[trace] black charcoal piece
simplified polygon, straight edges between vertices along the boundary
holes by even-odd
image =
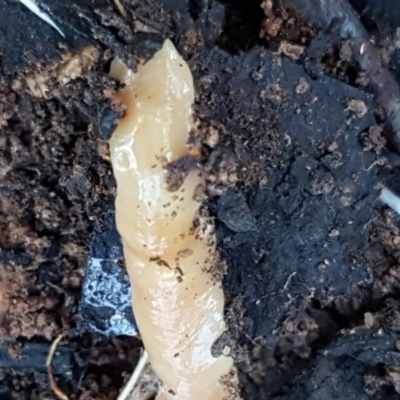
[[[111,138],[112,134],[116,128],[119,116],[120,115],[109,108],[107,108],[101,113],[99,127],[99,137],[104,140],[108,140]]]
[[[0,370],[7,371],[12,369],[16,371],[27,369],[34,369],[41,373],[46,373],[46,361],[51,343],[34,340],[26,341],[21,339],[21,341],[4,341],[0,346]],[[67,345],[59,345],[56,352],[53,357],[52,362],[52,367],[54,375],[62,375],[66,377],[70,377],[74,366],[75,359],[73,349]],[[2,394],[0,389],[0,399],[3,400]]]

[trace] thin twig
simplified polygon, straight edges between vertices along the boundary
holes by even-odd
[[[125,9],[120,0],[114,0],[114,2],[116,6],[120,12],[122,16],[126,19],[128,18],[128,15]]]
[[[147,362],[148,362],[148,353],[144,350],[142,353],[137,365],[132,375],[122,391],[118,397],[117,400],[126,400],[130,394],[133,390],[141,375]]]
[[[58,344],[61,340],[63,338],[63,334],[60,334],[54,341],[51,346],[47,357],[46,362],[47,371],[50,383],[50,387],[52,390],[60,400],[69,400],[67,396],[63,393],[56,383],[53,376],[52,368],[51,364],[53,357],[54,354]]]

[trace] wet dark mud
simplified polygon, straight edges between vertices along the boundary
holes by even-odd
[[[65,333],[52,366],[56,381],[70,399],[114,399],[134,367],[140,352],[140,339],[125,336],[108,337],[79,322],[80,302],[87,257],[104,245],[92,240],[94,232],[108,231],[107,215],[112,212],[115,190],[106,143],[120,110],[112,109],[110,99],[119,84],[106,76],[111,58],[118,55],[134,69],[138,61],[150,57],[160,46],[164,37],[171,37],[192,68],[196,86],[195,115],[201,123],[203,146],[203,168],[207,175],[208,207],[217,220],[218,252],[229,268],[223,282],[226,298],[226,318],[230,329],[215,345],[215,351],[229,345],[238,367],[243,399],[400,399],[399,293],[400,229],[398,217],[377,200],[382,182],[395,189],[400,164],[397,154],[386,147],[384,113],[377,108],[373,92],[358,79],[362,71],[350,63],[344,52],[329,51],[333,37],[291,14],[274,14],[276,25],[262,25],[270,9],[267,2],[216,1],[148,1],[124,3],[129,18],[122,17],[114,2],[98,1],[63,2],[55,0],[45,2],[67,39],[29,13],[19,2],[0,1],[0,321],[0,397],[6,399],[56,399],[50,388],[44,361],[50,344],[61,333]],[[393,39],[399,19],[380,2],[352,1],[368,34]],[[394,77],[400,74],[394,51],[385,61]],[[89,309],[90,316],[104,323],[104,317]]]

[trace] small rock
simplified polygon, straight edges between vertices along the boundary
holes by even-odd
[[[364,314],[364,323],[366,327],[366,328],[371,329],[373,327],[374,323],[374,317],[372,313],[368,312]]]
[[[231,348],[227,345],[225,345],[222,350],[222,354],[226,356],[228,356],[231,352]]]
[[[295,89],[295,93],[298,94],[303,94],[308,90],[310,86],[306,79],[303,77],[302,76],[299,80],[298,84]]]
[[[229,190],[221,196],[218,202],[217,209],[217,213],[218,219],[224,223],[228,228],[237,233],[241,233],[256,230],[256,222],[250,211],[243,195],[232,190]]]

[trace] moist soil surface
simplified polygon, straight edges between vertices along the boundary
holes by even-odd
[[[195,114],[199,124],[197,140],[201,141],[202,167],[207,177],[207,206],[217,223],[218,252],[228,268],[223,280],[229,331],[214,344],[213,353],[230,350],[238,368],[243,399],[400,399],[400,289],[400,223],[397,216],[377,200],[382,183],[399,192],[398,175],[400,164],[398,155],[385,147],[381,113],[368,89],[355,78],[360,71],[346,63],[345,44],[332,45],[330,37],[281,10],[281,20],[271,25],[269,1],[227,1],[199,0],[122,2],[126,15],[122,15],[113,1],[45,1],[66,39],[18,3],[10,0],[0,1],[0,399],[54,399],[45,364],[50,345],[59,334],[64,334],[52,364],[55,380],[70,399],[115,399],[140,356],[140,339],[126,336],[109,337],[77,327],[78,313],[87,258],[94,231],[107,229],[106,219],[114,208],[115,186],[106,145],[120,111],[112,107],[111,98],[119,83],[106,76],[112,59],[118,56],[134,69],[139,61],[149,58],[169,36],[190,65],[196,84]],[[391,70],[399,78],[400,74],[398,50],[393,48],[400,12],[387,12],[387,2],[352,1],[372,36],[379,39]],[[312,57],[303,52],[309,42],[314,43]]]

